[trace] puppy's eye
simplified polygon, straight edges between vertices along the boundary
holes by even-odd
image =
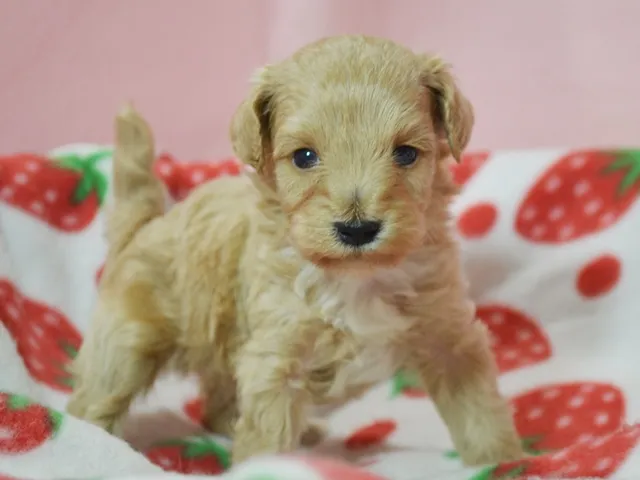
[[[312,150],[307,148],[302,148],[304,149],[299,149],[294,152],[292,160],[295,166],[300,169],[307,169],[311,168],[317,164],[319,160],[319,158],[316,152]]]
[[[393,153],[395,163],[400,166],[407,166],[411,165],[417,161],[418,155],[418,150],[413,147],[405,145],[396,147]]]

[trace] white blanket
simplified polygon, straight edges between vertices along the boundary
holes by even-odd
[[[502,391],[512,400],[517,426],[532,457],[517,464],[464,469],[452,449],[450,440],[428,397],[414,387],[410,375],[401,373],[330,417],[331,438],[309,455],[260,458],[226,472],[223,478],[252,480],[449,480],[543,477],[640,479],[639,427],[633,426],[640,416],[640,251],[639,152],[615,152],[550,150],[469,154],[455,173],[465,187],[454,207],[455,223],[463,246],[465,266],[480,318],[487,323],[493,335]],[[128,444],[63,412],[71,381],[66,369],[81,342],[96,295],[97,276],[106,253],[101,206],[109,194],[110,150],[92,145],[73,145],[51,152],[57,163],[35,155],[7,155],[0,160],[0,474],[30,479],[165,477],[167,471],[196,475],[218,475],[229,466],[229,441],[206,433],[198,424],[197,390],[193,379],[162,378],[150,396],[136,404],[126,427]],[[222,174],[237,174],[240,169],[233,159],[211,164],[180,164],[165,156],[158,161],[158,171],[174,198],[182,198],[194,185]],[[344,463],[323,460],[327,455]]]

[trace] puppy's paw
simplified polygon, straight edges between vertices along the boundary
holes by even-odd
[[[493,441],[487,437],[485,442],[479,439],[478,443],[473,445],[469,444],[459,450],[460,457],[463,463],[467,466],[476,466],[521,460],[525,455],[518,438],[509,435],[505,438],[499,439],[499,441]]]

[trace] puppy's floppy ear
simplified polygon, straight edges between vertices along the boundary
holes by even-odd
[[[424,86],[430,91],[433,101],[433,114],[436,128],[441,139],[446,141],[448,152],[459,162],[462,153],[469,141],[474,122],[474,115],[472,105],[464,96],[459,89],[448,65],[439,57],[431,55],[420,55],[421,71],[421,80]]]
[[[257,71],[252,80],[253,86],[251,93],[238,108],[232,119],[230,133],[231,140],[234,151],[240,160],[254,168],[259,174],[264,174],[272,160],[272,119],[275,90],[269,82],[268,68]]]

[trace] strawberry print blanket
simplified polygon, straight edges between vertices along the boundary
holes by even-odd
[[[451,166],[463,192],[453,207],[454,227],[459,235],[478,316],[490,329],[503,393],[510,398],[517,427],[529,457],[519,462],[464,469],[429,398],[416,385],[410,372],[401,372],[330,416],[331,437],[315,449],[294,455],[259,458],[230,468],[229,441],[206,432],[200,425],[200,404],[194,379],[163,377],[149,395],[135,404],[126,425],[124,442],[65,413],[65,404],[73,383],[67,368],[82,342],[96,294],[106,247],[103,238],[103,206],[110,197],[110,148],[91,145],[71,145],[43,155],[19,154],[0,156],[0,479],[115,479],[178,476],[219,476],[231,480],[473,480],[529,478],[640,478],[640,349],[640,247],[640,151],[553,150],[468,154],[461,165]],[[180,163],[167,154],[159,156],[156,167],[172,201],[180,201],[194,186],[222,175],[242,174],[235,160]]]

